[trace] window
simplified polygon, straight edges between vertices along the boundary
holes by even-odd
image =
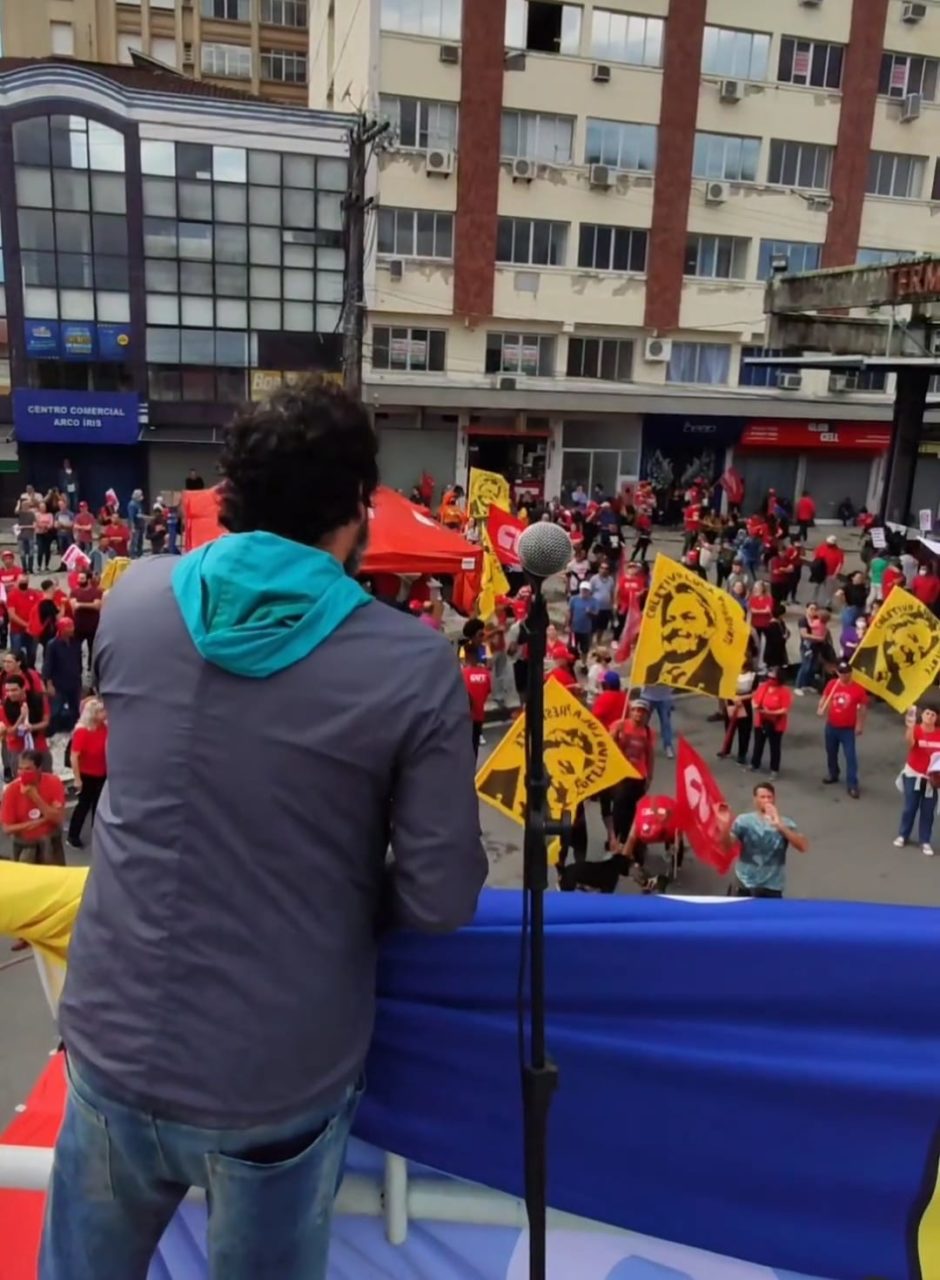
[[[704,33],[702,68],[703,74],[733,77],[754,80],[765,80],[767,76],[770,47],[770,35],[714,26],[706,26]]]
[[[571,164],[573,157],[573,142],[574,120],[570,117],[528,111],[504,110],[502,114],[501,139],[501,154],[503,158],[524,158],[549,164]]]
[[[570,338],[568,344],[567,367],[566,372],[568,377],[597,379],[620,382],[630,382],[632,374],[633,342],[608,338]]]
[[[921,199],[923,190],[926,161],[923,157],[875,151],[870,152],[868,180],[866,186],[867,194],[885,196],[902,199]]]
[[[655,167],[657,138],[657,126],[588,118],[586,131],[585,164],[602,163],[618,169],[652,173]]]
[[[202,45],[202,70],[205,74],[217,77],[251,79],[251,48],[234,45],[209,43]]]
[[[142,36],[138,35],[119,34],[117,38],[117,61],[121,64],[129,66],[132,62],[132,53],[142,51]]]
[[[381,208],[378,217],[378,253],[403,257],[451,259],[453,255],[453,217],[451,213],[406,209]]]
[[[375,327],[372,336],[372,363],[373,369],[416,372],[443,372],[445,367],[446,331],[430,329]]]
[[[658,67],[662,65],[664,23],[662,18],[637,16],[595,8],[592,15],[591,56],[599,61],[615,61],[639,66]]]
[[[308,21],[308,9],[307,0],[262,0],[261,7],[261,22],[267,24],[299,28],[306,28]]]
[[[553,376],[555,371],[555,338],[551,335],[516,333],[492,333],[487,333],[486,342],[485,371],[492,374],[513,374],[527,376]]]
[[[747,257],[749,241],[743,238],[705,234],[690,234],[687,239],[684,273],[688,276],[722,279],[742,279],[746,278]]]
[[[720,134],[696,132],[693,159],[693,175],[697,178],[752,182],[756,181],[760,147],[760,139]]]
[[[381,0],[380,25],[383,30],[456,41],[461,39],[461,0]]]
[[[71,22],[51,21],[50,26],[50,46],[52,55],[69,56],[74,55],[74,28]]]
[[[567,239],[567,224],[543,220],[500,217],[498,223],[496,261],[521,265],[564,265]]]
[[[778,349],[769,349],[756,346],[746,346],[742,348],[739,371],[739,385],[748,387],[777,388],[777,376],[782,367],[775,365],[757,365],[745,363],[748,358],[755,358],[781,356],[785,353]]]
[[[175,39],[170,37],[151,37],[150,44],[150,56],[172,67],[177,66],[177,48]]]
[[[580,5],[560,3],[555,0],[506,0],[505,41],[507,47],[551,54],[579,55],[580,43],[582,10]]]
[[[857,374],[857,390],[861,392],[879,393],[886,391],[888,375],[886,369],[874,367],[860,370]]]
[[[858,248],[856,256],[856,265],[861,266],[892,265],[899,262],[915,258],[919,255],[917,250],[902,250],[879,248]]]
[[[240,21],[248,21],[250,17],[251,0],[201,0],[201,13],[203,18]]]
[[[768,183],[811,190],[828,190],[830,178],[833,148],[828,146],[772,139],[770,145],[770,154],[767,179]]]
[[[781,41],[778,69],[778,81],[785,83],[836,90],[841,87],[844,49],[841,45],[784,36]]]
[[[287,50],[270,50],[260,52],[260,75],[263,80],[297,84],[306,84],[308,76],[308,55],[304,53]]]
[[[731,346],[726,344],[687,342],[673,342],[671,357],[667,368],[666,381],[672,383],[692,383],[716,385],[726,385],[729,379]]]
[[[882,56],[878,90],[879,94],[894,98],[902,98],[916,92],[932,103],[937,97],[939,63],[936,59],[897,53],[885,52]]]
[[[578,267],[599,270],[646,272],[648,234],[647,230],[590,224],[582,224],[579,232]]]
[[[380,97],[380,112],[389,121],[401,147],[425,150],[432,149],[455,150],[457,143],[457,104],[412,98],[387,96]]]
[[[758,280],[766,280],[773,274],[772,261],[774,257],[782,256],[787,258],[787,272],[796,273],[819,269],[821,257],[821,245],[807,242],[792,242],[763,239],[760,242],[757,275]]]

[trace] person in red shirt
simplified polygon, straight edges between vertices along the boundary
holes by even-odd
[[[0,553],[0,584],[6,591],[16,585],[21,575],[21,569],[16,560],[14,552],[8,549]]]
[[[781,767],[782,741],[788,726],[788,718],[793,702],[793,692],[782,683],[780,668],[771,668],[767,680],[756,688],[752,702],[754,718],[754,741],[750,769],[753,773],[761,769],[765,744],[769,747],[770,778],[776,781]]]
[[[795,517],[800,530],[801,537],[805,540],[807,536],[809,528],[814,524],[816,516],[816,504],[808,491],[804,491],[796,504]]]
[[[51,715],[49,700],[44,693],[38,693],[28,687],[22,676],[13,676],[5,679],[0,707],[0,728],[11,771],[15,774],[20,756],[25,750],[34,749],[39,752],[45,766],[51,770],[52,763],[46,736]]]
[[[814,599],[815,603],[822,603],[827,608],[831,607],[834,594],[838,584],[838,577],[844,563],[844,553],[838,545],[838,541],[835,535],[831,535],[816,550],[814,558],[814,571],[811,577],[815,584]]]
[[[73,531],[76,543],[84,553],[90,555],[94,540],[95,519],[88,506],[87,501],[81,501],[73,523]]]
[[[623,845],[631,831],[638,803],[652,782],[654,766],[655,735],[649,724],[649,703],[641,697],[630,698],[627,715],[613,726],[611,736],[639,777],[626,778],[617,786],[613,801],[613,831],[615,839]]]
[[[850,797],[859,799],[859,786],[856,739],[863,733],[869,699],[866,690],[853,679],[851,666],[847,663],[839,662],[837,677],[828,683],[820,699],[816,714],[826,718],[825,739],[827,762],[827,774],[823,781],[826,785],[839,782],[839,754],[840,746],[845,757],[847,790]]]
[[[48,865],[65,866],[65,860],[61,832],[65,811],[65,789],[60,779],[43,769],[42,754],[36,750],[24,750],[19,758],[17,777],[4,789],[0,811],[0,820],[4,833],[12,838],[13,860]]]
[[[781,548],[770,558],[769,565],[771,594],[774,602],[784,604],[790,593],[794,568],[792,557],[788,555],[786,549]]]
[[[650,796],[646,795],[638,802],[632,828],[623,848],[623,854],[632,864],[631,871],[645,892],[663,891],[677,875],[682,866],[684,853],[683,841],[678,829],[678,813],[676,801],[671,797],[663,795]],[[649,846],[662,845],[670,856],[671,870],[654,878],[646,872],[646,854]]]
[[[29,586],[29,577],[23,572],[19,577],[16,585],[7,591],[7,604],[9,613],[10,641],[12,650],[22,656],[26,665],[31,667],[35,664],[36,648],[36,641],[30,633],[30,623],[34,608],[42,597],[42,592]]]
[[[462,675],[467,691],[471,718],[473,747],[475,759],[479,748],[485,716],[486,705],[492,691],[492,679],[484,659],[480,657],[478,647],[474,645],[466,647],[463,654]]]
[[[564,644],[560,642],[552,646],[547,656],[555,664],[545,677],[545,681],[554,680],[574,692],[580,692],[577,678],[574,673],[574,666],[577,656]]]
[[[99,800],[107,777],[107,743],[108,731],[103,702],[94,697],[88,699],[82,708],[81,715],[71,741],[71,763],[75,784],[79,791],[78,801],[69,825],[67,840],[69,847],[83,849],[81,834],[86,818],[90,815],[93,824]]]
[[[756,635],[758,658],[762,655],[764,635],[773,618],[774,599],[765,582],[758,580],[754,585],[748,602],[750,621]]]
[[[924,605],[940,617],[940,579],[933,567],[921,563],[910,589],[912,594]]]
[[[111,521],[108,529],[109,539],[109,545],[116,555],[124,557],[128,555],[130,539],[130,529],[117,513]]]
[[[798,589],[802,574],[802,569],[804,561],[804,549],[798,538],[794,537],[788,545],[784,547],[781,553],[789,564],[791,570],[788,588],[788,597],[791,601],[796,602]]]
[[[884,571],[882,582],[882,602],[887,601],[895,586],[905,586],[905,576],[899,561],[893,559]]]
[[[919,725],[916,706],[907,711],[905,723],[905,737],[909,752],[901,775],[904,797],[898,835],[893,842],[895,848],[902,848],[909,842],[916,820],[918,825],[918,836],[924,856],[933,856],[932,834],[937,807],[937,789],[930,784],[929,773],[931,760],[940,752],[940,717],[934,707],[926,707],[921,711]]]
[[[610,732],[615,724],[626,717],[627,709],[627,692],[621,688],[621,678],[618,672],[609,670],[602,677],[602,688],[591,708],[593,715]]]
[[[697,541],[701,526],[701,503],[694,499],[683,510],[684,541],[682,553],[687,554]]]

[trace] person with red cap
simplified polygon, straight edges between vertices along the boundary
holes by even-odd
[[[553,679],[568,689],[580,692],[577,678],[573,671],[576,655],[564,643],[558,642],[552,647],[547,656],[555,664],[546,676],[546,682]]]
[[[86,501],[81,501],[73,522],[73,534],[78,547],[87,555],[91,554],[94,538],[95,520]]]
[[[81,707],[82,675],[81,642],[75,637],[75,625],[71,617],[60,617],[55,625],[55,637],[44,646],[42,675],[48,695],[51,700],[50,737],[60,734],[70,735],[78,719]]]
[[[462,654],[462,675],[467,692],[470,708],[474,757],[476,758],[481,740],[487,702],[492,692],[492,678],[477,645],[466,645]]]

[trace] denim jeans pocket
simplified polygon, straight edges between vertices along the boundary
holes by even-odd
[[[111,1145],[107,1121],[89,1097],[83,1096],[81,1084],[67,1064],[69,1086],[65,1118],[56,1148],[55,1158],[81,1195],[94,1202],[111,1201],[114,1197],[111,1169]]]

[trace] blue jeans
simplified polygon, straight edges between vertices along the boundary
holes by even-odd
[[[202,1129],[164,1120],[116,1101],[89,1083],[73,1062],[70,1066],[67,1108],[55,1151],[39,1267],[39,1280],[144,1280],[159,1240],[190,1185],[206,1188],[208,1204],[208,1275],[211,1280],[326,1280],[333,1203],[343,1172],[348,1135],[360,1095],[359,1088],[348,1088],[337,1106],[297,1116],[290,1121],[241,1130]]]
[[[674,705],[672,698],[662,700],[658,699],[649,699],[652,708],[658,716],[663,749],[671,749],[673,745],[672,716]]]
[[[56,692],[52,699],[49,734],[64,733],[72,733],[77,723],[81,707],[81,687],[65,690],[56,686]]]
[[[803,653],[794,686],[799,689],[812,685],[817,663],[817,652],[815,647],[811,646]]]
[[[36,658],[37,640],[26,632],[11,633],[10,640],[10,647],[12,652],[21,658],[24,666],[34,667]]]
[[[828,773],[829,778],[839,779],[839,751],[840,745],[845,757],[847,787],[850,791],[858,788],[858,773],[856,743],[856,732],[854,728],[837,728],[827,723],[825,730],[825,739]]]
[[[34,572],[35,540],[33,536],[27,537],[20,536],[17,545],[23,570],[30,575]]]
[[[899,836],[908,841],[913,831],[916,819],[918,819],[919,832],[918,836],[920,844],[930,844],[937,805],[937,793],[927,794],[927,787],[923,785],[923,779],[903,775],[904,801],[900,823]],[[920,783],[923,789],[918,789]]]
[[[144,550],[144,531],[142,526],[135,526],[132,533],[130,551],[131,558],[142,558]]]

